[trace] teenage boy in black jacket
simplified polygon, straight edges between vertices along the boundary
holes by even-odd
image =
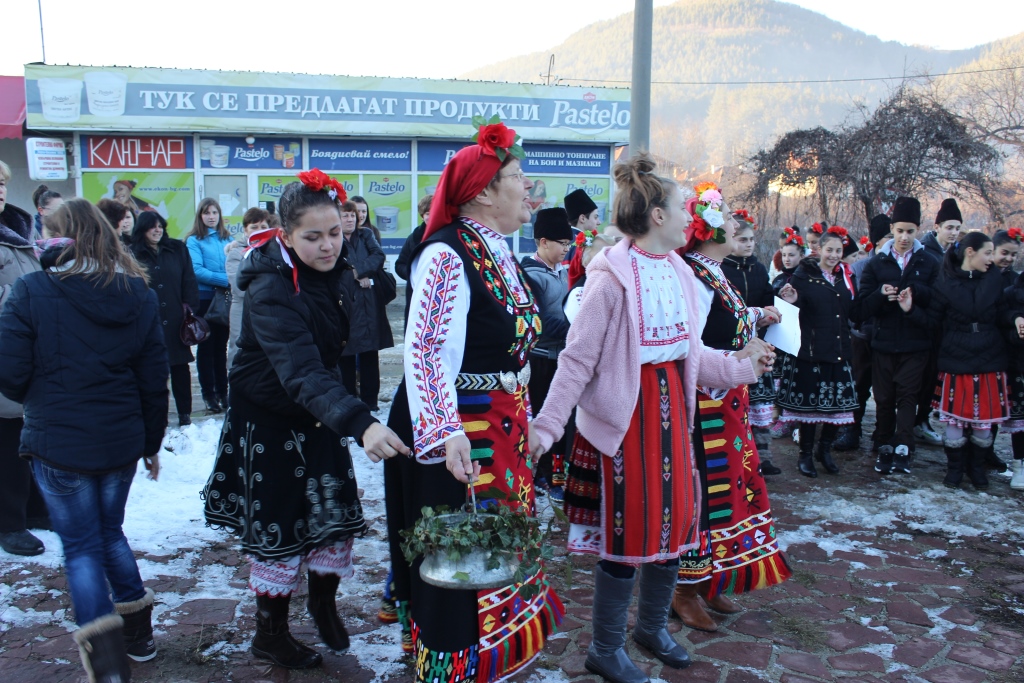
[[[901,291],[910,288],[916,301],[920,298],[930,300],[931,288],[939,270],[936,260],[925,252],[925,248],[916,238],[920,220],[920,202],[913,197],[899,197],[893,209],[891,231],[894,239],[882,247],[865,267],[850,318],[861,324],[873,318],[874,326],[871,347],[873,352],[872,379],[877,410],[874,440],[879,452],[875,468],[879,473],[909,472],[909,459],[914,447],[914,427],[917,400],[932,345],[932,335],[923,327],[913,324],[900,307],[897,298]]]

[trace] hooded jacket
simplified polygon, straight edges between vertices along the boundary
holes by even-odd
[[[926,309],[931,299],[932,289],[941,267],[920,241],[915,240],[912,254],[905,269],[901,269],[892,253],[892,240],[884,245],[864,266],[859,282],[858,294],[851,311],[851,320],[862,325],[872,321],[871,344],[874,351],[890,354],[925,352],[933,347],[933,336],[925,326],[912,320],[900,307],[898,302],[890,301],[882,292],[883,285],[894,285],[899,292],[909,287],[912,292],[914,304]]]
[[[852,346],[848,318],[854,294],[849,290],[842,272],[846,264],[838,264],[834,285],[825,278],[817,259],[807,257],[800,262],[790,282],[799,295],[796,304],[800,310],[801,345],[798,359],[814,362],[836,363],[852,359]]]
[[[247,252],[237,275],[238,286],[245,294],[238,350],[229,374],[231,408],[245,411],[247,406],[259,413],[280,416],[297,424],[320,421],[341,436],[353,436],[359,441],[367,428],[376,421],[365,404],[345,391],[338,366],[349,332],[349,305],[341,283],[343,273],[351,267],[341,258],[329,273],[322,273],[305,266],[294,253],[289,256],[298,269],[299,292],[294,289],[292,270],[284,260],[278,240],[272,240],[265,245]]]
[[[568,271],[565,267],[554,270],[531,255],[524,255],[521,260],[521,266],[536,300],[541,315],[542,333],[533,353],[555,359],[564,347],[570,324],[564,312],[564,302],[568,292]]]
[[[17,280],[25,274],[40,270],[40,265],[34,251],[32,242],[33,232],[31,216],[23,210],[8,203],[0,214],[0,311],[2,309]],[[22,406],[0,395],[0,418],[9,419],[17,419],[23,416]]]
[[[206,236],[202,239],[192,236],[186,238],[185,243],[189,253],[198,285],[201,300],[208,300],[212,299],[215,287],[225,289],[230,286],[227,278],[225,266],[226,258],[225,248],[233,239],[229,237],[221,238],[216,230],[208,228]]]
[[[761,308],[774,305],[774,293],[767,269],[754,256],[740,257],[730,255],[722,261],[722,269],[728,280],[740,293],[747,306]]]
[[[141,278],[120,278],[106,287],[84,274],[59,278],[56,270],[31,272],[18,280],[0,316],[0,354],[5,360],[5,371],[0,374],[0,394],[24,404],[25,422],[21,437],[21,455],[40,458],[54,468],[79,472],[100,473],[121,469],[143,457],[158,454],[167,424],[169,369],[157,297]]]
[[[936,259],[940,265],[944,259],[945,251],[938,242],[935,232],[928,232],[920,241],[927,253],[929,255]]]

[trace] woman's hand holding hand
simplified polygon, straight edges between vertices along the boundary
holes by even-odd
[[[369,288],[373,285],[370,278],[361,278],[357,280],[362,288]]]
[[[898,293],[897,298],[900,307],[904,312],[909,313],[913,307],[912,290],[908,287]]]
[[[798,298],[798,294],[795,288],[791,284],[787,284],[779,291],[779,297],[788,303],[795,304]]]
[[[375,463],[393,457],[398,454],[409,455],[410,451],[396,434],[388,427],[378,422],[374,422],[363,432],[362,441],[364,450],[369,459]]]
[[[160,464],[159,455],[155,453],[155,455],[143,458],[144,466],[148,473],[147,478],[153,481],[157,481],[160,473]]]
[[[775,358],[775,350],[773,346],[760,339],[755,337],[741,350],[736,353],[735,357],[743,359],[748,358],[753,360],[755,367],[755,372],[759,376],[772,369]]]
[[[766,327],[781,322],[781,314],[779,310],[773,306],[768,306],[763,308],[764,314],[758,323],[758,327]]]
[[[1015,324],[1018,335],[1021,339],[1024,339],[1024,317],[1017,317],[1015,320]]]
[[[446,452],[446,467],[459,482],[470,484],[469,476],[471,472],[474,481],[479,480],[480,470],[480,464],[472,462],[470,455],[471,448],[469,440],[463,433],[450,438],[445,444]]]

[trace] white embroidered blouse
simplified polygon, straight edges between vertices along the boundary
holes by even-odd
[[[428,465],[445,460],[444,444],[452,437],[465,434],[458,410],[455,381],[462,364],[467,331],[466,322],[470,305],[470,286],[466,280],[467,273],[460,257],[451,247],[442,243],[432,243],[425,246],[412,264],[410,275],[412,290],[405,340],[404,371],[414,439],[413,450],[417,460]],[[516,263],[505,237],[484,225],[463,217],[462,221],[473,227],[487,244],[513,297],[521,304],[530,298],[518,276]],[[533,413],[527,403],[527,416]]]
[[[668,261],[668,255],[656,255],[648,253],[633,245],[629,251],[636,290],[639,296],[640,348],[640,364],[667,362],[685,358],[689,352],[690,333],[687,327],[688,319],[682,288],[675,270]]]

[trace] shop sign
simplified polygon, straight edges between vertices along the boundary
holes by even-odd
[[[309,158],[311,167],[327,171],[341,170],[346,171],[360,170],[369,171],[412,171],[412,154],[411,143],[407,141],[375,141],[343,139],[314,139],[309,142],[310,151]]]
[[[252,144],[247,143],[245,138],[225,137],[200,137],[199,143],[201,168],[208,169],[303,169],[302,144],[301,139],[271,138],[255,138]]]
[[[527,143],[523,145],[526,157],[522,165],[524,172],[528,174],[562,174],[608,176],[610,172],[611,148],[606,145],[552,145]],[[457,152],[468,144],[464,141],[451,142],[439,141],[419,141],[417,152],[417,167],[420,172],[440,172]]]
[[[81,136],[83,167],[93,169],[131,168],[164,170],[193,169],[192,139],[179,137]]]
[[[30,179],[36,181],[51,180],[62,181],[68,179],[68,166],[64,140],[49,138],[26,138],[26,149]]]
[[[414,79],[367,78],[194,70],[25,65],[27,124],[33,129],[242,131],[309,134],[468,138],[472,133],[472,118],[498,116],[527,140],[627,142],[631,117],[628,89],[619,89]]]

